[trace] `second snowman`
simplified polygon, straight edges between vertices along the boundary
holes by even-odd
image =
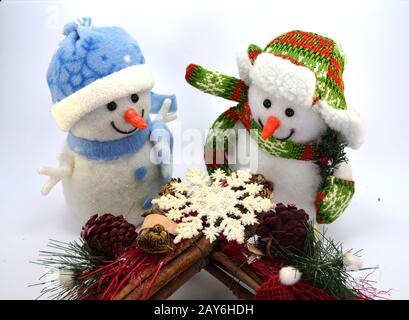
[[[139,214],[151,206],[151,199],[159,190],[161,185],[172,176],[172,136],[165,123],[176,118],[176,96],[159,95],[150,91],[154,84],[153,76],[136,41],[120,27],[93,27],[89,18],[84,18],[67,24],[64,28],[65,38],[54,55],[48,69],[47,78],[53,101],[51,112],[60,128],[69,132],[63,150],[58,157],[60,164],[59,168],[43,167],[39,168],[39,173],[50,177],[42,190],[42,194],[47,194],[55,184],[62,180],[65,198],[70,209],[85,221],[93,214],[109,212],[113,214],[123,214],[129,220],[136,223],[142,222]],[[158,114],[153,122],[150,117],[151,113]]]

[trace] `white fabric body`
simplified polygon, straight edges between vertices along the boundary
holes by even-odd
[[[315,216],[315,212],[314,201],[321,179],[318,166],[309,161],[304,161],[280,158],[272,156],[264,151],[258,148],[256,141],[251,138],[247,131],[247,139],[252,144],[245,154],[250,159],[250,163],[257,163],[257,172],[264,175],[266,179],[270,180],[274,185],[274,192],[273,201],[276,203],[293,204],[299,208],[304,209],[309,215],[312,220]],[[231,164],[232,170],[251,168],[250,164]],[[233,129],[246,130],[243,124],[238,122]],[[250,154],[250,150],[258,150],[258,154]]]
[[[276,203],[293,204],[298,208],[305,209],[311,220],[315,220],[316,212],[314,202],[321,183],[321,177],[319,167],[311,161],[305,161],[281,158],[272,156],[259,148],[255,140],[251,138],[248,132],[242,123],[238,122],[233,129],[237,130],[246,130],[246,139],[251,145],[245,149],[245,157],[250,159],[249,163],[239,164],[230,164],[230,167],[234,170],[250,168],[251,170],[264,175],[266,179],[270,180],[274,184],[273,201]],[[347,180],[352,180],[352,171],[349,163],[343,163],[336,171],[334,175]],[[251,150],[258,150],[256,154],[251,154]],[[244,147],[237,145],[238,149]],[[233,156],[234,151],[228,156]]]
[[[147,141],[142,148],[135,153],[112,161],[100,161],[90,160],[74,152],[66,145],[63,150],[73,161],[73,167],[72,176],[62,180],[64,193],[68,207],[75,214],[80,217],[81,222],[85,222],[89,217],[96,213],[100,214],[109,213],[116,215],[122,214],[129,222],[140,224],[144,220],[139,216],[145,211],[142,206],[146,198],[151,195],[155,197],[158,193],[162,184],[162,178],[159,165],[152,163],[150,159],[150,154],[153,146],[151,142]],[[139,181],[134,178],[134,170],[144,165],[148,172],[143,181]]]

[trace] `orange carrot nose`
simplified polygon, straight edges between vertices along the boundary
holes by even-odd
[[[273,116],[270,116],[264,126],[261,137],[263,138],[261,139],[266,139],[272,136],[277,129],[280,125],[280,121],[277,117]]]
[[[127,109],[124,114],[124,119],[135,127],[140,129],[144,129],[147,128],[147,124],[144,120],[135,109],[131,108]]]

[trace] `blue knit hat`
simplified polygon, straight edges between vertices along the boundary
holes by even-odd
[[[91,26],[91,18],[84,18],[65,25],[64,30],[65,39],[61,42],[51,61],[47,74],[47,81],[50,88],[53,104],[51,111],[58,124],[62,130],[68,131],[81,117],[100,106],[118,98],[138,92],[150,90],[154,84],[153,77],[149,68],[145,63],[144,57],[138,44],[129,34],[119,27],[97,27]],[[159,104],[156,94],[151,93],[154,99],[153,104]],[[174,96],[169,96],[174,101]]]

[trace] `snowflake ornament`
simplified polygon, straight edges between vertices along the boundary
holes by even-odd
[[[178,223],[177,234],[173,242],[177,243],[184,239],[189,239],[202,232],[211,243],[221,235],[223,235],[230,241],[234,240],[243,244],[245,236],[245,227],[257,223],[256,213],[266,211],[275,205],[268,199],[258,195],[264,186],[251,182],[252,174],[247,170],[238,170],[229,176],[221,169],[216,170],[210,176],[199,169],[188,169],[187,174],[187,183],[181,182],[172,183],[173,193],[164,195],[151,201],[165,212],[168,218]]]

